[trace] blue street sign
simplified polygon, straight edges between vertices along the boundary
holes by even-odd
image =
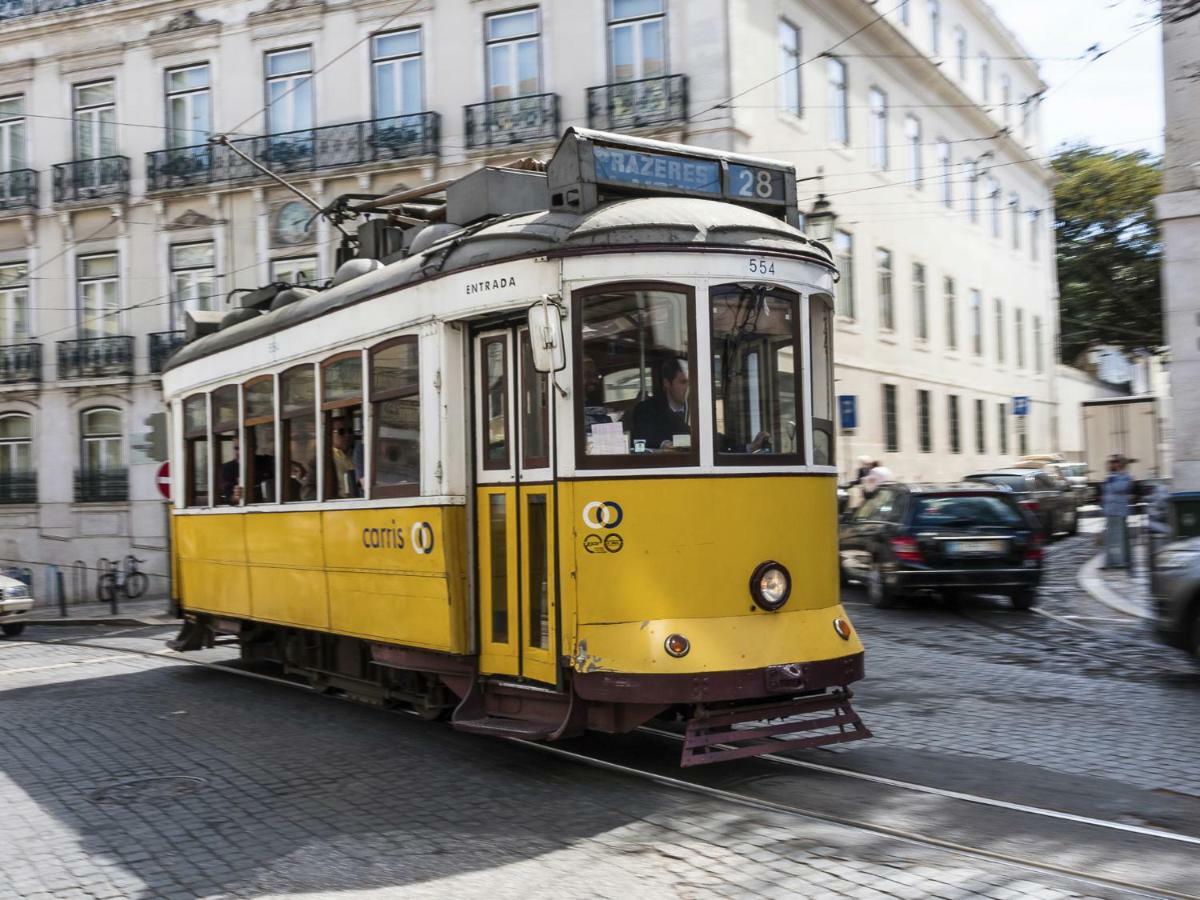
[[[1027,416],[1029,412],[1029,396],[1014,396],[1012,399],[1012,411],[1014,416]]]
[[[840,427],[843,430],[854,430],[857,426],[856,395],[839,395],[838,400]]]

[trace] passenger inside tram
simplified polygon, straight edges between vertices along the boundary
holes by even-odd
[[[222,462],[220,470],[220,504],[237,505],[243,503],[244,493],[241,482],[240,443],[238,437],[234,436],[227,441],[222,441]],[[255,489],[248,502],[262,502],[273,497],[275,460],[272,454],[255,454],[253,458],[251,478]]]
[[[688,411],[689,380],[686,361],[669,356],[657,367],[656,390],[653,395],[642,400],[633,409],[630,432],[635,452],[682,449],[690,448],[690,429]]]
[[[362,480],[364,472],[364,453],[360,427],[356,427],[356,422],[361,417],[355,414],[359,407],[352,407],[331,417],[329,421],[330,469],[333,475],[333,490],[325,492],[340,499],[362,497]]]

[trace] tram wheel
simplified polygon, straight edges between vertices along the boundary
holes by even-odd
[[[869,571],[865,580],[866,584],[868,600],[874,606],[878,608],[888,608],[895,605],[895,596],[893,591],[886,586],[881,566],[876,560]]]

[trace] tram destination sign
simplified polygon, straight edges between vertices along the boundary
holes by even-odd
[[[785,174],[783,170],[737,163],[724,166],[719,161],[650,151],[594,144],[595,180],[605,184],[712,197],[725,197],[736,201],[756,203],[786,203]]]

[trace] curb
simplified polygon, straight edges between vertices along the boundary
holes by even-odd
[[[89,617],[45,618],[41,619],[33,618],[21,619],[21,623],[27,626],[60,626],[64,627],[77,626],[97,626],[116,625],[139,626],[173,626],[182,624],[182,619],[147,617],[125,616],[118,615],[105,617]]]
[[[1150,619],[1154,617],[1150,612],[1126,599],[1106,584],[1099,572],[1104,560],[1104,553],[1101,552],[1080,567],[1077,576],[1077,584],[1097,601],[1120,613],[1140,619]]]

